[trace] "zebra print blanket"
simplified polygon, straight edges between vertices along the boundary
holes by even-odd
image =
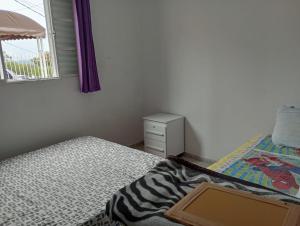
[[[174,158],[170,158],[172,159],[161,162],[146,175],[118,191],[107,204],[106,209],[106,213],[112,221],[119,222],[129,226],[177,226],[181,225],[164,218],[164,213],[187,194],[197,186],[203,182],[210,182],[222,186],[250,192],[262,196],[274,199],[300,204],[299,199],[291,197],[249,182],[244,181],[217,173],[191,164],[180,159]],[[115,225],[121,225],[117,223]]]

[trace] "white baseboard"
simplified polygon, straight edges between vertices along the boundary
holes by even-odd
[[[208,164],[212,164],[216,162],[216,161],[209,159],[203,158],[199,156],[192,154],[188,153],[184,153],[183,156],[184,157],[197,160],[198,161],[203,162]]]

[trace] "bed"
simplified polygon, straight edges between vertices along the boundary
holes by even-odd
[[[106,206],[106,214],[112,222],[120,222],[125,225],[132,226],[183,226],[175,222],[166,218],[164,214],[168,210],[186,195],[202,183],[207,182],[223,187],[230,188],[257,195],[266,198],[295,204],[300,207],[299,185],[300,185],[299,169],[300,165],[300,150],[281,146],[274,145],[270,135],[265,136],[259,135],[248,141],[236,150],[220,160],[206,169],[176,157],[170,157],[166,160],[161,162],[143,177],[124,187],[114,194]]]
[[[106,213],[113,222],[119,223],[130,226],[183,226],[169,219],[163,214],[168,210],[196,187],[205,182],[223,187],[235,189],[240,191],[254,194],[269,199],[279,200],[285,203],[287,202],[295,204],[300,207],[299,199],[289,196],[284,193],[250,182],[209,170],[193,164],[182,159],[169,156],[167,160],[161,162],[144,176],[121,189],[112,196],[106,207]],[[236,212],[232,212],[232,217],[235,217]]]
[[[111,224],[104,214],[105,205],[115,192],[144,175],[159,162],[163,159],[162,158],[100,139],[93,137],[81,137],[42,149],[2,161],[0,163],[0,225],[107,225]]]
[[[170,157],[166,160],[156,156],[129,148],[94,137],[83,137],[68,141],[33,152],[5,160],[0,162],[0,225],[56,225],[117,226],[121,225],[140,226],[180,226],[175,222],[169,220],[163,215],[166,211],[197,186],[204,182],[208,182],[248,192],[268,198],[299,204],[298,192],[295,186],[299,183],[297,171],[299,164],[299,150],[273,146],[270,136],[259,136],[249,141],[232,153],[206,169],[175,157]],[[282,176],[281,181],[265,175],[260,167],[265,166],[269,167],[276,166],[282,167],[284,175],[294,175],[295,183],[290,182],[286,177]],[[286,185],[290,185],[290,189],[279,189],[275,186]],[[250,175],[244,175],[247,171]],[[248,164],[243,167],[241,164]]]
[[[250,140],[240,147],[214,164],[209,167],[209,169],[223,174],[241,179],[247,181],[262,185],[262,186],[276,190],[298,198],[300,198],[300,149],[291,148],[283,146],[277,146],[273,144],[270,134],[265,136],[257,136]]]

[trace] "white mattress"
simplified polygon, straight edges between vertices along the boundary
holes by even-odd
[[[0,225],[76,225],[91,221],[104,210],[106,203],[117,190],[130,183],[142,176],[150,169],[156,165],[162,158],[126,147],[94,137],[83,137],[55,145],[33,152],[6,160],[0,162]]]

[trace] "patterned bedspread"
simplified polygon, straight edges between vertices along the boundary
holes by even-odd
[[[263,136],[258,138],[256,138],[248,142],[229,155],[225,157],[218,162],[209,167],[209,169],[216,171],[220,173],[241,179],[265,186],[282,192],[300,198],[300,150],[282,146],[277,146],[272,143],[271,136]]]
[[[275,191],[267,189],[262,186],[214,172],[188,163],[183,160],[175,158],[171,158],[161,162],[143,177],[119,190],[111,199],[107,204],[106,213],[111,219],[129,226],[183,226],[164,217],[164,213],[186,195],[203,182],[209,182],[220,186],[227,187],[251,193],[271,199],[300,204],[297,199]]]
[[[90,137],[82,137],[55,145],[33,152],[2,161],[0,163],[0,225],[28,225],[32,226],[37,225],[77,225],[81,224],[90,225],[104,225],[102,217],[105,204],[117,190],[139,178],[145,174],[162,159],[158,157],[113,143],[98,138]]]

